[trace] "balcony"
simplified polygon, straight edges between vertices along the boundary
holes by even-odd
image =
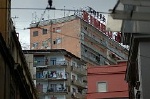
[[[107,46],[105,41],[104,43],[104,41],[100,39],[100,37],[93,36],[92,34],[88,33],[83,29],[82,28],[82,32],[85,34],[85,38],[86,38],[91,41],[92,41],[97,44],[100,45],[100,44],[104,47],[106,47]]]
[[[36,72],[38,73],[33,75],[33,79],[39,81],[66,81],[67,79],[66,73],[64,72],[56,73],[58,72],[52,73],[54,72],[48,73],[50,72],[45,71],[45,73],[43,72]]]
[[[39,95],[64,95],[68,93],[67,89],[63,87],[55,87],[47,88],[43,88],[43,86],[39,87],[38,85],[37,87],[37,91]]]
[[[44,68],[42,67],[49,68],[58,68],[66,66],[70,63],[66,61],[47,61],[41,60],[37,60],[35,61],[34,62],[34,66],[38,68]]]
[[[80,89],[86,89],[87,87],[87,85],[83,82],[80,80],[72,80],[72,84],[76,86]]]
[[[86,94],[76,93],[72,93],[71,96],[72,99],[86,99]]]
[[[71,69],[72,71],[78,74],[83,75],[87,75],[87,72],[85,68],[78,67],[72,66]]]
[[[84,45],[90,48],[94,51],[100,54],[105,57],[107,56],[104,54],[107,54],[102,52],[96,48],[93,48],[93,47],[90,43],[86,42],[84,42]]]

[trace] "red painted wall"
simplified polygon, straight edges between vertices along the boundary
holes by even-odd
[[[125,73],[127,64],[124,60],[123,62],[120,62],[116,65],[99,66],[93,66],[92,68],[92,66],[88,68],[88,88],[87,99],[98,99],[109,98],[128,97],[128,86],[125,80],[124,81],[125,75]],[[107,92],[98,92],[97,85],[98,82],[107,82]]]

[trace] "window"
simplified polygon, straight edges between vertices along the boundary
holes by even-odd
[[[81,33],[81,39],[84,40],[84,33]]]
[[[72,91],[76,93],[76,89],[74,88],[72,88]]]
[[[45,48],[49,47],[48,46],[48,41],[42,41],[42,46]]]
[[[76,79],[75,75],[72,75],[72,80],[75,81]]]
[[[76,66],[76,63],[74,62],[72,62],[72,66]]]
[[[60,27],[56,27],[55,31],[56,33],[60,33],[61,32],[61,28]]]
[[[55,27],[57,28],[53,28],[53,32],[58,33],[62,32],[61,31],[61,28],[59,27]]]
[[[57,38],[54,42],[53,40],[53,44],[57,44],[61,43],[62,39],[61,38]]]
[[[84,29],[87,30],[87,28],[88,27],[84,26]]]
[[[56,92],[57,90],[57,86],[58,85],[54,84],[49,85],[51,86],[52,92]]]
[[[97,88],[98,86],[98,92],[107,92],[107,83],[105,82],[98,82]]]
[[[34,48],[38,48],[38,43],[33,43],[32,48],[33,49]]]
[[[57,40],[56,38],[57,44],[61,43],[61,38],[58,38]]]
[[[47,34],[47,29],[43,29],[43,34]]]
[[[38,36],[38,31],[34,31],[33,33],[33,37]]]
[[[51,58],[50,61],[50,65],[56,65],[56,58]]]

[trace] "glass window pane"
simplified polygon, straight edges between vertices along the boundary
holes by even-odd
[[[98,82],[98,92],[107,92],[107,83],[105,82]]]
[[[43,34],[47,34],[47,29],[43,29]]]
[[[38,31],[34,31],[33,33],[33,37],[38,36]]]

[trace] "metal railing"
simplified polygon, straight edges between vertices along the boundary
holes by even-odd
[[[65,64],[65,66],[69,64],[69,62],[65,61],[49,61],[41,60],[38,60],[34,61],[34,66],[37,66],[35,67],[40,66],[64,66]]]
[[[86,99],[86,94],[76,93],[78,92],[73,92],[71,95],[72,98],[81,99]]]
[[[72,84],[74,84],[76,86],[83,88],[83,89],[87,87],[87,85],[83,82],[81,82],[83,81],[79,79],[77,80],[72,80]]]
[[[72,71],[76,72],[76,73],[84,75],[87,75],[87,72],[85,68],[78,67],[72,66],[71,66]]]
[[[67,93],[67,91],[68,93],[67,88],[61,87],[48,87],[50,88],[46,87],[48,88],[39,87],[37,86],[36,88],[39,94],[45,94],[58,93]]]
[[[58,80],[56,79],[60,80],[64,80],[62,79],[66,80],[67,78],[67,77],[63,71],[63,75],[60,73],[55,73],[55,75],[53,74],[54,75],[47,73],[43,74],[43,72],[39,72],[41,73],[33,74],[33,79],[47,79],[51,80],[49,79],[54,80]]]

